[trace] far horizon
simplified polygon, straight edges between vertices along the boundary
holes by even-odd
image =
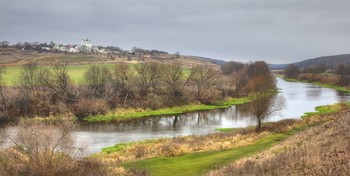
[[[201,57],[211,59],[225,61],[227,62],[232,61],[246,62],[257,61],[264,61],[266,60],[258,59],[245,60],[243,61],[238,59],[234,60],[226,60],[218,58],[214,58],[206,56],[189,54],[183,54],[177,50],[175,53],[171,53],[167,51],[165,51],[163,52],[167,52],[170,54],[174,54],[177,52],[181,53],[180,54],[180,55],[189,56]],[[344,53],[342,54],[338,54],[321,56],[317,56],[310,58],[306,58],[298,61],[281,63],[273,63],[267,62],[268,64],[277,65],[286,65],[304,61],[306,60],[319,58],[322,57],[335,56],[342,55],[346,55],[349,53]],[[41,44],[45,44],[43,43],[50,44],[48,43],[53,42],[56,44],[68,46],[69,45],[79,45],[79,43],[72,43],[74,42],[66,43],[58,43],[54,41],[50,40],[52,41],[38,41],[28,42],[31,43],[38,42]],[[109,46],[118,47],[120,46],[112,45],[97,45],[92,42],[94,41],[91,41],[94,46],[100,46],[105,47]],[[22,43],[22,44],[29,41],[18,41],[9,44],[12,45],[12,46],[18,43]],[[149,48],[137,47],[140,48],[148,50],[156,50],[163,51],[155,48]],[[133,49],[131,48],[129,49],[121,48],[122,50],[126,51],[130,51]],[[80,39],[83,40],[89,40],[87,39]]]

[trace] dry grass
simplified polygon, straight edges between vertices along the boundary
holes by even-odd
[[[106,152],[96,155],[98,157],[109,163],[123,163],[121,162],[150,158],[166,156],[180,156],[188,153],[208,151],[215,151],[235,148],[248,145],[254,143],[254,141],[270,134],[269,132],[264,132],[257,134],[253,133],[243,134],[245,135],[226,133],[220,133],[208,135],[198,136],[177,137],[170,139],[160,139],[149,141],[144,141],[128,144],[123,145],[125,146],[114,146],[118,148],[117,151],[110,153]]]
[[[28,120],[23,120],[16,126],[16,130],[13,135],[10,130],[7,136],[10,142],[10,146],[4,149],[0,150],[0,175],[27,176],[60,176],[64,175],[79,176],[84,175],[88,176],[101,175],[105,175],[105,170],[103,165],[95,160],[89,159],[83,159],[82,156],[85,147],[83,145],[77,144],[76,140],[71,135],[71,130],[74,128],[75,124],[69,121],[60,122],[56,124],[47,122]]]
[[[233,132],[225,133],[218,133],[205,135],[195,136],[177,137],[169,139],[161,139],[144,141],[129,143],[119,144],[113,147],[107,148],[102,152],[92,157],[99,160],[103,163],[110,166],[109,173],[113,174],[122,175],[134,174],[139,175],[143,173],[137,173],[140,171],[126,170],[120,165],[126,162],[159,157],[170,157],[179,156],[199,152],[228,150],[250,145],[254,143],[258,140],[277,132],[288,131],[298,121],[292,120],[285,120],[280,122],[264,125],[262,133],[255,133],[255,128],[250,128],[240,129]]]
[[[271,133],[268,132],[263,132],[258,134],[252,133],[247,134],[243,135],[236,134],[220,133],[211,135],[199,136],[178,137],[171,139],[161,139],[149,141],[145,141],[128,144],[119,147],[116,152],[109,153],[107,152],[103,152],[94,156],[93,158],[97,159],[104,164],[110,166],[108,174],[115,175],[143,175],[143,172],[136,171],[132,170],[127,170],[121,165],[126,162],[166,156],[167,157],[179,156],[183,155],[197,152],[212,151],[218,151],[236,148],[253,144],[257,140],[267,136]]]
[[[128,63],[135,64],[142,62],[148,62],[171,63],[178,62],[182,63],[185,67],[191,67],[194,65],[210,64],[213,68],[220,69],[219,65],[214,64],[210,62],[199,59],[195,57],[187,56],[181,56],[180,58],[176,58],[171,54],[162,54],[158,55],[153,58],[149,59],[149,58],[142,60],[134,56],[131,57],[132,60],[128,60],[126,56],[119,57],[118,54],[114,54],[112,59],[108,58],[108,54],[104,54],[84,53],[86,54],[78,53],[66,53],[44,52],[40,53],[36,51],[29,50],[23,51],[18,49],[10,48],[0,48],[0,64],[4,66],[18,66],[26,64],[30,62],[35,61],[40,65],[50,65],[56,62],[66,62],[71,65],[101,64],[124,62]]]
[[[317,115],[305,118],[302,120],[284,120],[277,122],[263,124],[262,133],[255,133],[254,127],[235,130],[233,132],[225,133],[218,133],[200,136],[196,136],[178,137],[170,139],[162,139],[152,140],[121,144],[107,148],[103,152],[96,155],[94,157],[109,166],[109,174],[126,175],[130,174],[135,175],[143,175],[144,172],[125,170],[122,165],[126,163],[152,158],[165,157],[190,156],[188,154],[208,152],[209,151],[222,151],[234,149],[241,147],[249,146],[262,138],[270,136],[274,134],[292,133],[315,125],[332,121],[338,118],[338,115],[349,110],[349,106],[345,104],[341,105],[337,104],[333,106],[341,107],[337,110],[341,111],[335,115],[326,114],[324,115]],[[288,146],[294,146],[295,140],[300,138],[300,141],[306,141],[307,138],[314,135],[313,132],[308,131],[306,136],[301,137],[293,137],[290,142],[286,142],[281,145],[268,154],[261,154],[258,158],[261,156],[274,156],[283,152],[286,151]],[[220,175],[231,174],[224,169],[211,174]]]
[[[216,176],[217,175],[272,175],[350,175],[350,110],[341,112],[330,115],[323,115],[312,118],[305,119],[305,124],[317,123],[326,120],[332,120],[322,125],[296,135],[267,151],[250,158],[243,159],[231,165],[209,173],[208,175]]]

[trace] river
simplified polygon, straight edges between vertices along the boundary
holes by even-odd
[[[251,117],[251,115],[245,106],[236,105],[225,109],[221,109],[189,113],[173,116],[152,117],[134,120],[127,122],[122,122],[106,124],[91,124],[83,125],[77,130],[74,133],[78,140],[88,146],[88,153],[95,153],[101,151],[102,148],[114,145],[118,143],[160,138],[169,138],[179,136],[207,134],[215,132],[215,128],[229,128],[244,127],[256,124]],[[350,94],[337,91],[337,90],[322,87],[307,83],[291,82],[287,82],[280,78],[277,78],[277,86],[281,92],[277,95],[284,97],[286,104],[284,109],[280,113],[271,117],[266,121],[277,121],[290,118],[299,119],[304,113],[313,111],[316,106],[333,104],[339,102],[350,101]]]

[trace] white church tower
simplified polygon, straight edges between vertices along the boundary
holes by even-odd
[[[81,46],[84,46],[90,49],[92,48],[92,44],[91,40],[87,39],[82,39],[81,44]]]

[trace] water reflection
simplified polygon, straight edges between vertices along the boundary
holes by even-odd
[[[322,92],[322,88],[319,86],[314,85],[310,85],[308,86],[307,87],[307,98],[311,99],[315,99],[316,100],[321,96]]]
[[[349,101],[350,93],[349,92],[337,91],[336,90],[337,94],[337,97],[339,102],[348,102]]]
[[[252,108],[250,104],[231,106],[226,109],[220,109],[216,110],[195,112],[172,116],[146,118],[124,122],[109,124],[90,124],[81,126],[81,128],[75,132],[79,139],[86,141],[91,144],[89,148],[90,152],[98,152],[101,148],[123,142],[159,138],[201,134],[206,134],[214,132],[215,128],[236,127],[245,127],[251,125],[255,125],[255,121],[252,115]],[[299,118],[305,112],[313,111],[316,106],[331,104],[338,102],[350,101],[349,94],[305,83],[287,82],[278,78],[278,86],[281,90],[278,96],[283,96],[286,102],[286,108],[281,111],[281,113],[268,118],[268,121],[277,121],[288,118]]]

